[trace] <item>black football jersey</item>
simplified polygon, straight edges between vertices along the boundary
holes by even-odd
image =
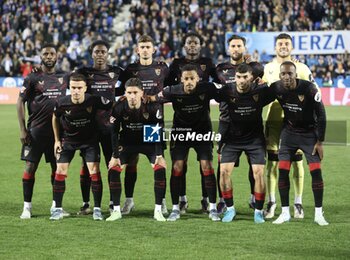
[[[68,73],[58,71],[52,74],[48,74],[41,71],[41,72],[32,73],[27,76],[24,81],[23,86],[20,91],[20,95],[27,104],[28,112],[29,116],[27,124],[30,131],[35,131],[40,134],[46,136],[53,136],[52,123],[52,115],[57,97],[58,98],[66,95],[66,91],[68,84]]]
[[[324,141],[326,125],[326,115],[324,106],[321,99],[321,94],[318,88],[312,83],[308,81],[300,79],[297,79],[297,87],[291,91],[283,86],[282,81],[278,81],[272,84],[271,86],[284,112],[284,126],[293,131],[294,132],[304,132],[313,131],[317,130],[318,141]]]

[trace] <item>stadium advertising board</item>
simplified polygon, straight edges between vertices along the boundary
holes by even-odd
[[[302,54],[343,54],[345,51],[350,52],[350,45],[348,44],[350,41],[350,31],[344,31],[319,31],[297,32],[287,32],[293,39],[293,45],[294,47],[293,54],[297,55]],[[281,32],[259,32],[251,33],[247,32],[237,33],[237,34],[246,38],[247,42],[246,46],[249,53],[253,53],[256,49],[260,53],[265,52],[270,55],[274,55],[275,51],[274,47],[275,43],[275,39]],[[232,32],[226,32],[226,40],[234,33]]]

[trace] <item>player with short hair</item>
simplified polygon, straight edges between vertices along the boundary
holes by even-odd
[[[198,33],[194,32],[189,32],[184,36],[182,40],[182,44],[186,53],[185,57],[174,59],[172,63],[169,68],[169,76],[166,82],[167,86],[179,84],[181,82],[182,68],[188,64],[193,65],[196,69],[200,81],[206,82],[210,82],[210,77],[215,78],[215,66],[210,58],[202,57],[200,55],[201,49],[203,45],[204,41],[202,37]],[[186,184],[187,160],[185,161],[181,192],[180,193],[180,209],[181,213],[185,213],[188,206],[188,201],[186,195]],[[202,197],[201,204],[201,208],[202,212],[207,213],[208,211],[208,195],[206,191],[204,180],[203,173],[200,166],[201,179]]]
[[[252,167],[254,179],[255,179],[254,194],[256,200],[254,216],[255,223],[265,223],[263,215],[263,207],[265,196],[264,167],[265,165],[265,140],[263,130],[262,111],[263,107],[273,101],[274,97],[266,84],[259,85],[253,81],[253,70],[251,66],[243,63],[237,67],[235,75],[235,83],[221,88],[221,96],[226,102],[226,109],[230,119],[228,128],[223,137],[220,155],[220,176],[221,174],[220,183],[222,192],[227,208],[222,219],[223,222],[230,222],[234,219],[236,212],[234,206],[231,176],[235,163],[239,158],[242,152],[245,152]]]
[[[99,166],[100,156],[100,151],[98,143],[98,138],[97,125],[95,118],[98,110],[101,109],[109,110],[112,106],[113,102],[104,97],[96,96],[84,93],[87,91],[86,79],[83,74],[76,73],[72,73],[69,80],[69,84],[71,95],[59,98],[56,103],[54,113],[52,117],[52,126],[54,131],[55,143],[54,150],[56,155],[57,167],[54,184],[54,199],[56,204],[51,215],[50,220],[59,220],[63,218],[62,209],[62,202],[65,189],[65,181],[70,163],[74,156],[76,150],[79,150],[87,165],[91,179],[92,191],[94,198],[93,220],[104,220],[101,212],[102,188],[102,184]]]
[[[124,166],[134,159],[139,153],[145,154],[153,167],[154,173],[154,183],[155,201],[154,218],[158,221],[166,221],[162,213],[162,201],[165,195],[166,179],[166,164],[162,155],[163,153],[162,143],[158,142],[152,143],[144,142],[143,137],[143,133],[145,125],[151,125],[155,132],[159,131],[162,120],[162,114],[158,105],[154,103],[143,104],[142,99],[144,94],[143,89],[143,84],[141,80],[137,78],[130,78],[125,84],[125,95],[126,99],[117,103],[113,110],[112,115],[115,119],[114,124],[113,136],[113,155],[109,164],[110,178],[110,189],[112,193],[113,209],[110,216],[106,221],[114,221],[122,218],[120,207],[121,185],[120,175]]]
[[[174,116],[171,136],[177,135],[190,136],[188,135],[201,136],[211,134],[212,128],[210,117],[210,99],[215,98],[216,88],[214,83],[205,82],[199,83],[200,79],[195,66],[189,64],[182,67],[181,84],[166,87],[165,89],[156,96],[156,100],[162,103],[167,102],[171,102],[174,110]],[[180,218],[180,212],[179,197],[181,189],[183,172],[185,163],[188,157],[189,149],[194,148],[197,154],[197,159],[200,163],[203,173],[205,188],[209,198],[209,218],[214,221],[220,221],[216,208],[216,183],[214,171],[212,164],[212,140],[177,140],[171,140],[170,148],[172,160],[172,171],[170,183],[171,193],[173,208],[171,213],[168,218],[168,221],[175,221]]]
[[[77,70],[78,73],[83,75],[86,77],[87,91],[89,94],[103,97],[109,99],[110,101],[114,101],[116,96],[122,95],[122,89],[118,84],[125,79],[123,79],[124,76],[123,69],[118,66],[114,66],[108,65],[108,52],[110,47],[107,41],[97,40],[92,43],[89,48],[90,53],[93,60],[93,67],[84,67]],[[112,154],[111,136],[110,133],[111,124],[109,120],[112,109],[109,110],[99,109],[96,114],[98,137],[98,142],[100,143],[105,160],[106,167],[108,168],[108,164]],[[90,204],[90,195],[91,179],[88,168],[84,160],[82,166],[80,173],[80,182],[83,201],[83,205],[77,215],[85,215],[91,213]],[[110,208],[112,207],[112,203],[110,199]]]
[[[243,63],[247,60],[244,54],[246,50],[246,39],[238,35],[233,35],[227,40],[228,48],[228,52],[230,57],[230,61],[222,63],[217,65],[216,70],[216,76],[213,81],[223,84],[233,84],[235,80],[235,73],[238,66]],[[224,136],[228,128],[230,123],[230,119],[228,111],[226,102],[220,102],[219,109],[220,111],[218,132],[223,136]],[[222,196],[220,185],[220,161],[218,159],[217,177],[218,187],[218,191],[220,200],[218,204],[218,211],[219,213],[223,212],[226,206],[224,200]],[[252,170],[250,165],[249,175],[248,173],[250,183],[251,193],[249,204],[251,208],[254,208],[255,201],[254,194],[254,179]],[[222,141],[218,145],[218,153],[220,152]],[[234,167],[238,167],[239,162],[236,162]],[[220,153],[218,158],[220,159]]]
[[[268,159],[267,166],[267,184],[268,202],[265,214],[267,219],[274,217],[276,206],[275,190],[276,186],[278,173],[277,169],[278,165],[278,148],[283,117],[283,111],[279,103],[276,101],[269,105],[267,114],[265,136],[266,134]],[[291,54],[293,49],[291,36],[285,33],[281,33],[276,38],[275,44],[276,58],[269,62],[265,67],[263,80],[269,85],[279,80],[280,66],[284,61],[292,61]],[[304,171],[302,158],[302,154],[298,151],[292,159],[293,171],[293,181],[295,193],[294,210],[294,218],[304,218],[304,213],[302,205],[302,198],[304,178]],[[310,81],[315,84],[311,71],[306,65],[300,62],[295,62],[297,70],[298,78]]]
[[[60,71],[56,71],[55,66],[57,59],[57,55],[56,46],[51,43],[43,44],[41,51],[41,69],[28,75],[25,79],[17,101],[17,111],[20,128],[20,138],[22,145],[21,159],[26,162],[22,180],[23,186],[24,204],[23,211],[20,217],[22,219],[27,219],[31,218],[32,202],[32,197],[35,179],[35,174],[39,164],[42,155],[45,155],[46,162],[50,162],[51,168],[51,183],[53,186],[54,177],[56,170],[56,164],[53,152],[54,142],[51,120],[56,98],[66,95],[66,91],[68,82],[68,75]],[[25,103],[27,103],[29,117],[26,127],[25,112]]]
[[[168,76],[168,66],[163,62],[156,61],[152,58],[156,50],[154,40],[149,35],[143,35],[138,38],[136,52],[140,59],[134,63],[129,64],[125,69],[125,76],[124,80],[126,81],[131,78],[138,78],[141,80],[143,88],[143,93],[146,95],[154,95],[163,90],[165,80]],[[133,197],[135,184],[137,179],[137,170],[138,156],[136,156],[135,160],[129,160],[125,170],[124,187],[125,185],[125,201],[121,211],[124,214],[129,214],[134,207],[134,202]],[[164,197],[162,204],[162,213],[167,214],[168,212],[166,206],[165,199]],[[152,104],[155,106],[159,105],[159,111],[163,116],[163,106],[159,104]],[[164,126],[164,122],[161,122],[161,126]],[[164,143],[164,149],[166,148]]]
[[[282,212],[278,218],[272,223],[277,224],[281,224],[290,220],[289,199],[289,191],[290,187],[289,174],[292,158],[297,150],[301,149],[304,153],[308,163],[312,180],[312,188],[315,204],[315,214],[314,221],[321,226],[328,224],[323,215],[323,211],[322,207],[324,186],[321,169],[321,161],[323,158],[323,149],[322,142],[324,141],[326,125],[326,114],[324,106],[321,99],[321,94],[318,88],[311,82],[297,78],[297,65],[290,61],[284,61],[280,67],[280,80],[274,83],[270,87],[274,92],[284,112],[283,128],[282,128],[279,153],[279,179],[278,183],[282,207]]]

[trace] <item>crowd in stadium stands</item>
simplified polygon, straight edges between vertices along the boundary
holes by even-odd
[[[130,17],[127,22],[126,31],[122,33],[123,37],[123,44],[118,44],[115,53],[111,54],[112,63],[124,67],[136,59],[134,48],[138,37],[143,34],[148,34],[154,38],[158,46],[156,57],[170,63],[174,57],[182,56],[181,40],[184,34],[189,31],[196,31],[202,35],[205,41],[202,55],[213,58],[214,63],[219,63],[226,59],[225,48],[225,32],[264,31],[299,31],[322,30],[350,30],[350,5],[349,1],[335,0],[282,1],[270,0],[197,0],[187,1],[165,0],[133,0],[130,9]],[[61,0],[42,1],[38,0],[29,2],[22,0],[4,1],[0,11],[1,15],[0,42],[0,76],[25,76],[30,72],[32,64],[39,62],[38,52],[43,41],[51,41],[58,45],[59,54],[58,65],[65,72],[91,63],[87,49],[93,40],[104,38],[109,41],[113,40],[112,24],[122,5],[131,1],[112,0],[100,1],[83,1]],[[295,57],[308,65],[316,77],[322,80],[324,86],[331,86],[333,78],[350,76],[350,64],[349,53],[338,55],[303,55]],[[266,63],[273,57],[264,53],[256,52],[251,54],[255,60]]]

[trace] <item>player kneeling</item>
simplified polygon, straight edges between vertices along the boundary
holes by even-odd
[[[115,119],[113,126],[112,136],[113,154],[109,164],[110,188],[113,204],[113,210],[107,221],[114,221],[122,218],[120,207],[121,185],[120,174],[124,167],[128,165],[140,153],[146,155],[152,166],[154,171],[154,183],[155,201],[154,218],[158,221],[166,221],[162,213],[162,201],[165,195],[166,185],[166,164],[162,154],[163,153],[162,144],[159,140],[155,142],[144,142],[143,137],[144,126],[149,124],[156,133],[160,130],[159,123],[163,120],[157,105],[150,103],[145,105],[142,101],[143,94],[142,82],[136,78],[130,78],[125,85],[125,94],[126,98],[116,104],[113,110],[112,115]]]

